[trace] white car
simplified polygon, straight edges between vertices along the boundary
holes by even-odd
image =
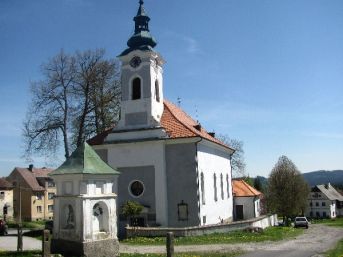
[[[300,227],[305,227],[307,230],[309,226],[309,223],[306,217],[296,217],[294,221],[294,226],[295,228]]]

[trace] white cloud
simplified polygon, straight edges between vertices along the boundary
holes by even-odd
[[[190,54],[198,54],[202,53],[199,42],[194,38],[189,36],[180,34],[172,31],[164,31],[164,35],[168,38],[173,38],[170,40],[175,41],[182,41],[185,46],[180,47],[180,49],[186,49],[186,52]]]

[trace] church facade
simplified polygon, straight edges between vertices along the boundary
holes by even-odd
[[[117,189],[117,203],[119,219],[119,231],[127,224],[128,220],[120,214],[120,208],[127,201],[132,200],[138,202],[145,207],[135,225],[146,226],[181,227],[196,226],[219,223],[225,221],[231,221],[233,212],[233,201],[231,179],[231,156],[234,150],[217,139],[213,133],[209,133],[198,123],[177,106],[165,99],[163,93],[163,70],[164,58],[154,50],[156,43],[149,30],[149,18],[144,9],[143,1],[141,0],[137,14],[134,18],[135,24],[135,33],[128,41],[128,48],[122,52],[119,57],[122,63],[121,88],[122,92],[120,120],[115,127],[96,136],[88,141],[100,156],[111,166],[117,168],[120,172]]]

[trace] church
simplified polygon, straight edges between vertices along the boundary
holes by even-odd
[[[144,207],[135,225],[146,226],[179,227],[200,226],[232,221],[233,212],[233,201],[231,177],[231,157],[234,150],[216,138],[214,133],[209,133],[196,121],[189,116],[179,107],[165,99],[163,93],[163,66],[165,62],[162,56],[154,48],[157,44],[149,29],[149,23],[150,19],[145,10],[143,1],[140,0],[137,14],[134,18],[135,28],[134,33],[127,42],[128,47],[119,56],[121,63],[121,108],[120,119],[114,128],[108,130],[87,141],[106,163],[120,171],[117,188],[118,225],[121,232],[128,222],[127,218],[122,216],[120,212],[121,206],[130,200],[140,203]]]

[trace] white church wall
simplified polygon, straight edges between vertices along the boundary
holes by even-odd
[[[214,224],[219,223],[221,219],[228,220],[232,220],[233,208],[232,186],[231,181],[231,166],[229,153],[219,147],[204,140],[198,144],[198,166],[199,180],[201,179],[201,172],[204,177],[204,193],[202,195],[201,182],[200,180],[199,183],[200,205],[200,211],[201,225]],[[224,200],[221,196],[221,173],[223,176],[223,180]],[[214,173],[216,176],[217,200],[215,200]],[[205,201],[202,200],[203,195],[205,196]],[[229,183],[226,182],[227,175]]]
[[[108,145],[108,164],[113,167],[123,168],[128,167],[155,166],[155,186],[156,208],[156,222],[164,226],[168,225],[167,224],[167,202],[166,181],[165,164],[164,141],[148,141],[144,142],[130,143],[122,144],[118,144]]]

